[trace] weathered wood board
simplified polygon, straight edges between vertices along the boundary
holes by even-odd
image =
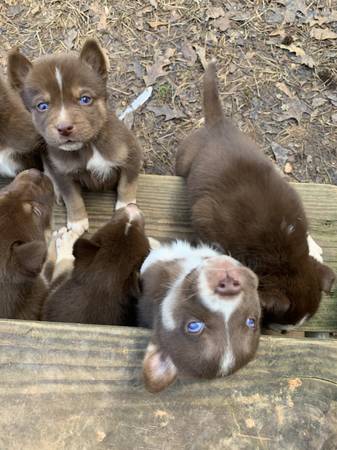
[[[0,320],[0,449],[5,450],[32,450],[155,449],[206,449],[331,450],[336,448],[337,436],[337,340],[290,339],[273,337],[262,337],[257,358],[246,367],[232,376],[214,381],[197,382],[192,380],[180,380],[162,393],[154,395],[144,389],[141,378],[141,362],[149,334],[147,330],[116,327],[39,323]]]
[[[146,222],[146,228],[148,235],[164,241],[171,239],[191,239],[193,235],[190,224],[190,212],[183,179],[173,176],[141,175],[137,200],[140,207],[144,211]],[[311,234],[323,249],[325,261],[337,272],[337,186],[314,184],[304,184],[294,183],[293,185],[302,197],[310,223]],[[115,194],[111,192],[103,193],[86,192],[84,196],[90,219],[90,233],[94,232],[108,221],[113,212],[115,200]],[[318,313],[300,329],[303,331],[331,332],[337,330],[337,291],[331,296],[325,296]],[[56,206],[54,216],[54,229],[66,225],[65,207]],[[9,180],[1,180],[0,185],[6,184]]]

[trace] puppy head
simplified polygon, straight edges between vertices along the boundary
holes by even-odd
[[[81,238],[77,240],[74,246],[73,253],[75,257],[75,272],[86,276],[89,272],[91,277],[94,277],[105,285],[110,283],[113,290],[117,292],[118,288],[125,290],[133,294],[138,294],[138,272],[141,265],[149,252],[149,241],[145,235],[144,226],[144,219],[141,212],[135,204],[130,204],[123,208],[117,210],[108,224],[107,224],[95,233],[91,240]]]
[[[154,333],[145,355],[143,366],[145,383],[148,389],[153,392],[158,392],[173,382],[178,373],[200,378],[213,378],[230,374],[246,364],[253,358],[257,349],[260,335],[260,306],[257,290],[257,278],[253,272],[228,256],[218,256],[205,259],[201,265],[178,278],[157,309],[154,324]]]
[[[32,63],[17,50],[11,52],[8,59],[8,68],[9,78],[12,86],[19,91],[27,108],[31,113],[35,127],[49,145],[64,151],[75,151],[81,149],[83,144],[93,139],[99,132],[107,117],[106,95],[107,64],[104,54],[95,40],[88,40],[84,45],[79,56],[73,53],[47,56],[42,57]]]
[[[40,272],[46,256],[46,234],[50,232],[51,227],[52,209],[54,201],[53,185],[47,176],[35,169],[30,169],[19,174],[11,184],[0,190],[0,231],[1,235],[0,250],[0,272],[3,279],[14,281],[24,278],[37,276]]]

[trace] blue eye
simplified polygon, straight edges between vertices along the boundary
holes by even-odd
[[[79,100],[80,105],[88,105],[92,103],[92,97],[84,95],[85,96],[81,96]]]
[[[255,329],[256,325],[255,319],[251,318],[249,318],[246,320],[246,324],[249,328],[254,329]]]
[[[48,110],[49,106],[49,103],[45,102],[40,102],[40,103],[36,105],[36,107],[39,111],[43,112],[47,110]]]
[[[191,334],[199,334],[204,330],[205,326],[206,325],[202,322],[196,321],[192,321],[186,324],[186,331]]]

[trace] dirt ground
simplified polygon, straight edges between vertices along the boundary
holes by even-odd
[[[261,148],[294,180],[337,184],[336,132],[337,128],[337,0],[230,0],[226,1],[180,0],[160,0],[68,1],[64,0],[24,1],[2,0],[0,6],[0,64],[5,72],[7,51],[14,46],[19,46],[25,54],[33,58],[46,53],[57,51],[78,50],[86,38],[93,37],[98,39],[107,51],[111,65],[109,83],[111,104],[119,113],[149,86],[153,87],[152,97],[132,115],[127,116],[127,121],[138,137],[145,151],[145,171],[150,173],[173,174],[175,152],[179,141],[194,128],[203,124],[200,91],[205,62],[213,57],[217,59],[220,91],[226,113],[245,131],[261,144]]]

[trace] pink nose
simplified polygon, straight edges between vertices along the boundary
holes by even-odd
[[[66,123],[61,123],[57,125],[57,129],[60,135],[63,136],[69,136],[72,132],[74,128],[72,124]]]
[[[241,290],[241,286],[239,280],[233,278],[227,273],[225,277],[221,280],[219,282],[215,289],[215,292],[220,295],[227,296],[238,294]]]

